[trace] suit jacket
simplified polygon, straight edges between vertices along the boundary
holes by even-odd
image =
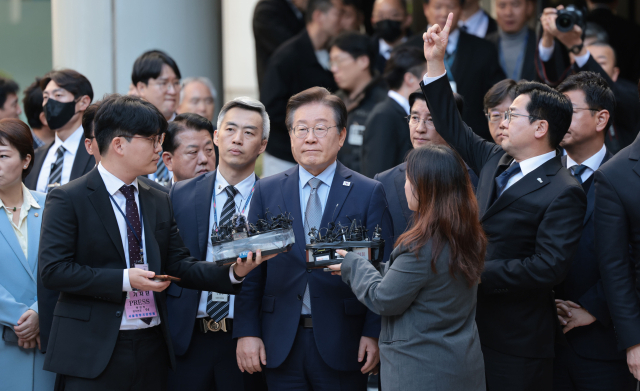
[[[492,140],[489,130],[487,120],[484,114],[484,97],[487,91],[496,83],[506,78],[498,60],[498,53],[495,46],[486,40],[461,31],[454,60],[451,70],[457,86],[457,92],[463,96],[465,102],[462,117],[466,124],[477,134],[487,140]],[[422,50],[423,46],[422,34],[409,40],[406,44],[418,47]]]
[[[587,211],[583,221],[583,229],[578,248],[568,273],[564,281],[555,288],[557,298],[576,302],[596,317],[597,321],[589,325],[575,328],[563,335],[577,354],[588,359],[601,360],[614,360],[625,359],[625,353],[618,351],[615,330],[611,321],[611,317],[604,292],[603,284],[598,266],[598,260],[595,250],[595,237],[593,212],[595,205],[595,186],[591,183],[587,191]],[[603,164],[614,156],[607,151],[602,163]],[[566,156],[563,156],[562,161],[566,168]],[[593,182],[592,176],[589,182]]]
[[[413,212],[409,208],[404,189],[406,176],[406,161],[393,168],[375,175],[374,179],[380,181],[384,188],[393,222],[394,228],[394,243],[401,234],[405,232],[413,216]],[[468,174],[475,190],[477,186],[478,178],[471,168],[467,165]]]
[[[304,18],[298,19],[287,0],[260,0],[255,7],[253,17],[253,33],[255,41],[256,61],[256,67],[258,79],[258,87],[262,86],[266,69],[269,59],[279,46],[300,32],[305,26]]]
[[[60,292],[45,288],[42,282],[41,274],[37,273],[37,284],[39,308],[39,322],[41,342],[41,350],[44,354],[46,352],[54,316],[54,310],[60,294]],[[146,184],[150,187],[154,188],[168,194],[170,190],[145,176],[139,176],[138,179],[141,182]]]
[[[84,145],[84,137],[82,137],[78,148],[75,157],[70,175],[69,181],[71,181],[82,176],[92,170],[96,166],[95,158],[91,155],[88,154]],[[54,142],[53,141],[35,150],[34,165],[28,176],[24,180],[25,186],[31,190],[35,190],[37,186],[38,177],[45,159],[49,150],[52,146]]]
[[[622,150],[596,171],[594,180],[595,188],[595,207],[594,212],[596,253],[605,294],[618,341],[618,348],[622,350],[640,343],[640,256],[640,207],[636,196],[640,190],[640,135],[630,146]]]
[[[534,31],[528,28],[529,32],[525,49],[525,54],[523,58],[521,77],[519,78],[530,81],[537,81],[538,79],[535,67],[535,57],[537,49],[537,44],[536,35]],[[497,60],[500,61],[499,52],[500,54],[500,36],[498,31],[495,31],[484,38],[495,45],[498,55]]]
[[[403,162],[407,154],[412,148],[408,123],[406,119],[407,113],[395,100],[388,96],[374,107],[366,121],[361,152],[360,172],[371,179],[378,173],[389,169]]]
[[[44,369],[60,374],[93,379],[101,374],[109,362],[119,333],[126,295],[122,290],[123,269],[128,268],[115,214],[104,183],[97,169],[93,169],[88,175],[53,190],[48,194],[43,218],[39,259],[39,271],[45,288],[61,292],[54,310]],[[157,274],[167,274],[182,278],[181,286],[194,289],[204,289],[227,293],[237,293],[241,286],[231,284],[228,267],[221,268],[212,263],[200,262],[190,256],[179,235],[168,195],[152,188],[141,181],[138,185],[140,210],[143,218],[146,251],[149,269]],[[165,291],[154,295],[161,322],[160,327],[167,344],[171,365],[175,368],[175,360],[167,326],[166,295]]]
[[[236,297],[234,319],[234,338],[250,336],[262,338],[266,351],[268,368],[275,368],[281,365],[291,350],[300,320],[303,295],[308,282],[311,298],[311,307],[314,325],[313,330],[318,350],[325,363],[334,370],[347,371],[359,370],[363,364],[357,362],[357,353],[361,336],[378,338],[380,331],[380,318],[362,305],[339,277],[322,271],[306,269],[305,237],[299,194],[299,169],[297,165],[287,171],[258,181],[251,204],[250,222],[255,223],[259,215],[263,217],[267,208],[271,211],[285,210],[292,215],[296,240],[290,252],[280,254],[252,271],[245,280],[242,293]],[[382,185],[348,169],[338,162],[320,227],[325,227],[332,221],[348,224],[350,219],[357,219],[372,232],[376,225],[380,225],[385,243],[384,260],[387,260],[392,248],[393,228]]]
[[[483,11],[489,18],[489,25],[488,23],[487,31],[484,38],[486,39],[487,36],[497,31],[498,30],[498,26],[496,20],[491,17],[487,12],[483,10]]]
[[[499,169],[508,167],[513,160],[501,147],[474,134],[459,116],[448,81],[443,77],[422,88],[436,128],[440,134],[462,157],[479,176],[477,195],[482,225],[488,237],[485,267],[478,290],[478,306],[476,319],[482,343],[490,348],[509,355],[532,358],[549,358],[554,356],[554,340],[558,323],[554,301],[553,287],[562,281],[567,273],[579,243],[586,206],[586,197],[581,186],[563,166],[559,156],[549,160],[509,187],[494,203],[495,181]]]
[[[418,255],[404,247],[397,247],[393,252],[389,261],[383,265],[382,274],[368,262],[353,253],[347,255],[342,264],[342,280],[352,288],[357,298],[374,312],[382,316],[382,327],[379,341],[381,360],[381,372],[382,389],[391,391],[424,390],[426,384],[431,389],[453,391],[484,390],[485,381],[484,362],[475,321],[477,290],[477,284],[469,287],[465,278],[459,273],[454,277],[449,273],[450,247],[446,243],[439,256],[434,262],[437,272],[432,272],[432,242],[430,241],[420,249]]]
[[[318,86],[327,88],[331,92],[335,92],[338,88],[330,71],[324,69],[317,60],[314,49],[306,29],[303,29],[300,33],[286,42],[278,48],[269,61],[260,92],[260,100],[265,106],[271,120],[270,141],[267,146],[267,152],[277,158],[294,162],[291,150],[289,135],[285,122],[286,106],[290,97],[309,88]]]

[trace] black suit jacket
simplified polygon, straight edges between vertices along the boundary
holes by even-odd
[[[373,108],[366,121],[361,154],[360,172],[371,179],[378,173],[389,169],[403,162],[407,154],[412,148],[408,123],[406,119],[407,113],[395,100],[388,96]]]
[[[262,85],[269,58],[275,52],[278,47],[301,31],[305,26],[304,18],[298,19],[287,0],[260,0],[256,5],[253,16],[253,32],[255,41],[256,59],[256,65],[258,80],[258,87]]]
[[[523,59],[522,68],[521,79],[532,81],[538,80],[538,79],[535,67],[535,57],[537,49],[537,44],[536,35],[534,31],[528,28],[529,32],[527,39],[527,43],[525,49],[525,54]],[[493,43],[495,46],[498,53],[500,52],[499,43],[500,36],[497,30],[492,33],[487,35],[485,39]],[[499,55],[496,58],[499,64]]]
[[[622,150],[601,167],[595,174],[595,245],[600,272],[609,309],[616,331],[619,350],[625,349],[640,343],[640,205],[637,198],[640,193],[640,135],[630,146]]]
[[[270,141],[267,145],[267,152],[278,158],[294,162],[291,150],[289,135],[285,124],[286,106],[290,97],[306,89],[317,86],[326,88],[331,92],[335,92],[338,88],[330,71],[324,69],[318,62],[309,36],[305,28],[299,34],[289,40],[276,50],[269,62],[260,92],[260,100],[265,106],[271,120]]]
[[[485,115],[483,102],[486,92],[496,83],[504,79],[505,75],[498,61],[498,53],[495,46],[486,40],[461,31],[454,60],[451,70],[457,86],[457,92],[463,96],[465,102],[462,117],[467,125],[477,134],[487,140],[492,140]],[[422,35],[408,40],[407,45],[423,48]]]
[[[414,213],[409,208],[404,189],[406,177],[406,161],[393,168],[375,175],[374,179],[382,183],[388,203],[394,227],[394,243],[401,234],[405,232]],[[478,179],[477,175],[467,166],[468,173],[475,190]]]
[[[554,300],[553,287],[562,281],[568,271],[579,242],[586,208],[586,197],[581,186],[562,165],[560,156],[553,158],[526,175],[510,187],[494,202],[495,180],[499,169],[505,168],[514,160],[500,146],[479,138],[460,118],[448,81],[443,77],[422,88],[436,128],[447,143],[453,147],[479,176],[477,195],[481,222],[488,238],[485,266],[478,289],[477,312],[476,319],[481,342],[492,349],[509,355],[532,358],[549,358],[554,356],[554,341],[558,325]]]
[[[82,176],[92,170],[96,165],[94,156],[88,154],[84,145],[84,137],[82,137],[72,166],[69,181],[71,181]],[[28,176],[25,178],[24,183],[27,188],[31,190],[36,190],[38,178],[43,164],[49,150],[52,146],[54,142],[53,141],[35,150],[34,164]]]
[[[625,353],[618,351],[615,333],[606,299],[598,265],[598,260],[595,250],[595,237],[593,212],[595,205],[595,188],[592,177],[586,182],[591,183],[587,191],[587,211],[583,221],[583,229],[578,248],[568,273],[564,281],[555,288],[557,298],[578,303],[597,319],[594,323],[586,326],[574,328],[563,336],[577,354],[587,359],[602,360],[610,360],[625,359]],[[608,151],[601,164],[605,163],[614,156]],[[563,156],[562,161],[566,168],[566,156]]]
[[[115,214],[103,181],[97,169],[93,169],[88,175],[51,191],[47,198],[41,233],[39,256],[39,271],[45,288],[61,292],[55,308],[44,369],[64,375],[88,378],[95,378],[103,372],[111,357],[119,332],[126,295],[122,290],[123,269],[128,268]],[[227,293],[238,293],[240,286],[231,284],[228,267],[219,267],[212,263],[200,262],[190,256],[179,235],[168,195],[152,188],[141,181],[138,185],[140,206],[144,226],[146,251],[150,270],[160,274],[167,274],[182,278],[181,286],[194,289],[204,289]],[[160,327],[166,341],[172,366],[176,364],[168,333],[165,292],[154,294],[161,322]]]
[[[487,12],[483,10],[483,11],[489,18],[489,22],[485,36],[485,38],[490,34],[491,34],[497,31],[498,30],[498,26],[496,20],[491,17]]]

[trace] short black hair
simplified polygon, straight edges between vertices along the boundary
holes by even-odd
[[[342,0],[343,7],[344,6],[352,6],[357,10],[361,12],[364,12],[363,1],[361,0]],[[406,0],[399,0],[402,2],[406,2]]]
[[[510,98],[512,100],[514,100],[516,96],[516,90],[517,82],[511,79],[504,79],[493,85],[487,92],[484,97],[483,103],[485,112],[492,108],[499,106],[506,97]]]
[[[70,69],[63,69],[56,71],[52,71],[46,74],[40,82],[40,86],[43,91],[45,90],[50,81],[53,81],[59,86],[73,95],[75,99],[81,98],[83,96],[89,96],[90,100],[93,101],[94,94],[91,83],[89,81],[85,76],[74,70]]]
[[[6,102],[7,97],[12,94],[16,95],[19,90],[18,84],[14,81],[10,79],[0,77],[0,108],[3,108]]]
[[[366,55],[369,59],[369,71],[372,76],[375,71],[374,65],[377,54],[377,50],[372,43],[371,38],[364,34],[356,32],[346,32],[339,35],[331,41],[329,48],[335,47],[349,54],[354,60]]]
[[[527,104],[526,109],[530,116],[535,117],[530,119],[531,124],[537,119],[541,119],[548,122],[548,141],[551,148],[556,149],[567,132],[572,121],[573,109],[572,105],[568,98],[561,93],[546,85],[537,82],[523,81],[518,83],[516,90],[516,97],[520,95],[527,95],[531,101]]]
[[[181,74],[176,63],[169,55],[162,51],[158,50],[151,50],[144,53],[135,60],[132,73],[132,82],[135,87],[139,81],[147,85],[150,78],[156,79],[162,74],[162,66],[166,64],[168,66],[173,70],[177,78],[181,80]]]
[[[421,100],[426,102],[426,99],[424,95],[421,90],[417,90],[410,94],[409,99],[409,107],[412,108],[416,100]],[[454,93],[454,99],[458,110],[461,115],[464,108],[464,100],[463,96],[457,93]]]
[[[194,113],[184,113],[175,117],[175,118],[172,122],[168,124],[167,132],[163,146],[163,151],[173,154],[178,147],[177,136],[181,133],[188,130],[194,130],[198,131],[205,130],[213,137],[213,131],[214,133],[213,124],[209,120],[202,116]]]
[[[463,7],[465,3],[465,0],[459,0],[460,7]],[[429,1],[431,0],[423,0],[423,4],[429,4]]]
[[[33,129],[41,129],[44,125],[40,119],[40,115],[43,111],[43,96],[42,89],[40,86],[41,78],[36,77],[35,81],[24,90],[23,106],[25,115],[29,126]]]
[[[579,90],[583,91],[587,105],[591,110],[607,110],[610,115],[608,122],[604,130],[603,135],[607,132],[614,120],[616,102],[615,95],[604,78],[598,74],[590,71],[584,71],[570,76],[563,81],[556,89],[561,93]]]
[[[313,87],[292,96],[288,101],[286,108],[286,125],[289,132],[291,132],[293,125],[293,118],[297,109],[305,105],[315,103],[320,103],[329,107],[333,110],[338,134],[340,134],[347,124],[347,109],[341,98],[331,94],[325,87]]]
[[[320,10],[321,12],[325,13],[334,7],[332,0],[308,0],[307,9],[305,13],[305,20],[307,24],[312,21],[313,14],[316,10]]]
[[[112,141],[115,137],[123,136],[129,138],[135,135],[141,135],[147,137],[158,135],[167,131],[167,122],[163,115],[154,105],[147,101],[140,98],[126,95],[113,94],[109,99],[105,99],[101,104],[95,115],[94,124],[94,134],[101,154],[106,153]]]
[[[585,30],[585,40],[589,38],[594,38],[598,42],[609,43],[609,36],[606,30],[599,25],[593,22],[587,22]]]
[[[421,79],[423,75],[419,73],[424,71],[426,63],[424,52],[416,47],[402,47],[392,51],[391,55],[385,66],[383,77],[391,90],[396,90],[401,87],[404,79],[404,75],[408,72]]]
[[[84,112],[82,118],[82,123],[84,138],[89,139],[93,138],[94,128],[94,122],[95,116],[100,106],[101,100],[88,106]]]

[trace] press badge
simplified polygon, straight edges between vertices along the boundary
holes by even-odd
[[[125,305],[126,319],[135,319],[148,318],[158,316],[154,295],[152,291],[132,291],[128,293]],[[148,271],[148,264],[136,264],[134,267]]]
[[[363,134],[366,128],[364,125],[354,124],[353,124],[349,127],[348,138],[347,142],[351,145],[361,146],[363,143]]]
[[[210,292],[210,296],[212,301],[217,302],[228,302],[229,300],[229,295],[215,292]]]

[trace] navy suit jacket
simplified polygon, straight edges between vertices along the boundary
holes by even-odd
[[[358,370],[363,366],[356,360],[361,336],[379,338],[382,320],[360,303],[350,289],[339,277],[323,271],[306,269],[305,237],[299,191],[299,169],[297,165],[287,171],[261,180],[257,183],[251,205],[250,222],[255,223],[257,216],[263,217],[267,208],[275,214],[281,209],[292,214],[296,242],[291,250],[265,262],[246,276],[241,294],[236,295],[234,321],[234,338],[250,336],[262,338],[266,351],[268,368],[275,368],[281,365],[291,350],[300,320],[303,295],[308,282],[310,291],[314,335],[318,350],[325,363],[335,370],[349,371]],[[325,227],[332,221],[348,224],[350,219],[358,219],[372,232],[376,225],[380,225],[385,243],[384,262],[388,259],[392,249],[393,227],[382,185],[351,170],[338,162],[320,227]]]
[[[616,337],[605,295],[599,268],[597,255],[595,251],[595,234],[593,213],[595,204],[595,186],[592,182],[587,192],[587,209],[583,224],[583,229],[578,249],[573,259],[570,270],[563,282],[556,287],[556,297],[565,300],[570,300],[579,304],[592,314],[598,320],[587,326],[574,328],[565,335],[566,340],[577,354],[588,359],[605,360],[625,359],[626,355],[624,351],[618,351]],[[608,161],[613,156],[608,150],[601,165]],[[566,156],[563,156],[563,164],[566,168]]]

